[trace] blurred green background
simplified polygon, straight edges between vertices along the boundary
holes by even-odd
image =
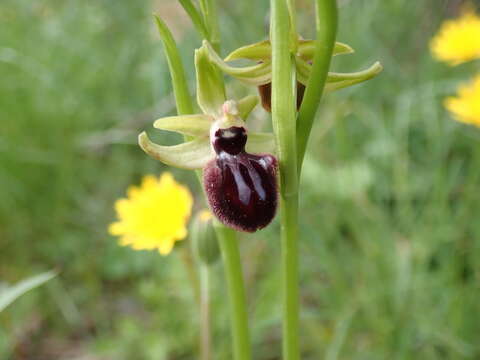
[[[199,322],[191,282],[180,250],[164,258],[154,252],[139,252],[120,247],[105,229],[114,219],[113,204],[131,184],[138,184],[143,175],[160,173],[168,168],[146,156],[135,143],[138,132],[151,128],[152,120],[175,112],[167,65],[151,14],[156,11],[175,32],[194,92],[193,51],[201,42],[176,0],[78,0],[1,0],[0,9],[0,282],[11,283],[53,268],[61,270],[59,277],[22,297],[0,314],[0,360],[103,360],[196,359]],[[449,359],[480,359],[480,130],[455,123],[443,109],[441,100],[474,74],[476,63],[451,68],[432,60],[427,44],[444,18],[457,15],[462,2],[443,0],[342,0],[340,4],[340,40],[356,48],[356,54],[335,58],[333,69],[354,72],[380,59],[386,70],[370,82],[331,94],[325,99],[312,134],[301,190],[301,338],[304,360]],[[248,296],[255,360],[280,360],[280,275],[278,223],[274,222],[267,230],[242,237],[241,246]],[[224,55],[235,48],[265,38],[268,1],[223,1],[219,1]],[[213,268],[213,335],[216,360],[231,359],[228,315],[222,266]],[[300,29],[305,38],[312,36],[314,29],[311,0],[298,1]],[[188,184],[197,195],[197,208],[202,206],[196,179],[191,172],[172,170],[178,180]],[[230,96],[255,92],[228,79]],[[257,124],[268,121],[264,111],[256,110]],[[160,134],[157,140],[174,142],[179,138]]]

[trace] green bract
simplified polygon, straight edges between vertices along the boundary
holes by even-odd
[[[195,63],[197,75],[197,102],[204,114],[198,114],[184,115],[162,118],[155,121],[154,125],[157,129],[176,132],[188,136],[191,140],[184,143],[172,146],[164,146],[153,143],[144,131],[139,136],[139,145],[145,152],[154,158],[168,165],[186,169],[201,169],[216,156],[210,144],[210,130],[214,124],[223,127],[239,124],[245,126],[244,122],[258,102],[258,96],[248,96],[238,101],[226,100],[225,93],[221,79],[222,75],[210,60],[206,48],[202,47],[195,52]],[[273,135],[268,133],[254,133],[249,133],[246,149],[252,153],[275,153],[275,146]]]
[[[248,84],[257,86],[270,83],[272,78],[271,74],[272,70],[271,59],[271,45],[269,40],[265,40],[260,42],[242,47],[231,52],[223,61],[218,55],[207,41],[204,41],[204,47],[208,53],[210,60],[214,63],[224,72]],[[379,62],[375,62],[371,67],[360,72],[346,73],[341,73],[329,72],[326,82],[325,91],[330,92],[362,82],[372,78],[382,71],[383,68]],[[310,75],[316,42],[315,40],[299,40],[298,48],[295,54],[295,62],[297,73],[297,79],[301,84],[306,85]],[[336,42],[333,51],[333,55],[349,54],[355,52],[352,48],[346,44]],[[257,62],[256,65],[241,67],[233,67],[226,62],[238,59],[245,59]]]

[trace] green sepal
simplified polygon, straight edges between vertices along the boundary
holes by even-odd
[[[266,153],[275,154],[276,152],[275,139],[273,133],[262,133],[248,132],[248,138],[246,146],[246,151],[250,153],[257,154]]]
[[[270,60],[271,56],[271,45],[269,40],[266,40],[259,42],[238,48],[230,53],[223,61],[230,61],[240,59],[248,59],[256,61]]]
[[[313,59],[316,45],[316,40],[300,40],[297,52],[298,56],[307,61],[311,60]],[[348,54],[354,53],[354,49],[348,45],[340,42],[336,42],[334,46],[333,52],[333,56],[337,55]]]
[[[372,66],[365,70],[359,72],[351,73],[338,73],[330,72],[328,75],[327,82],[325,86],[325,92],[331,92],[350,86],[366,81],[376,76],[383,70],[383,66],[378,62],[375,62]]]
[[[156,129],[171,131],[179,133],[190,136],[199,136],[208,135],[211,126],[214,120],[214,118],[208,115],[200,114],[196,114],[192,115],[187,115],[167,117],[156,120],[153,125]]]
[[[138,141],[141,148],[149,155],[155,159],[160,161],[168,165],[180,168],[192,170],[204,168],[208,162],[214,158],[214,154],[211,148],[209,138],[205,137],[198,138],[178,145],[168,146],[163,146],[153,143],[143,131],[139,136]]]
[[[269,61],[271,58],[271,45],[269,40],[266,40],[241,47],[231,52],[223,61],[231,61],[239,59],[247,59],[255,61]],[[315,48],[315,40],[303,40],[299,39],[298,46],[296,53],[305,60],[309,60],[313,59]],[[333,55],[349,54],[354,52],[354,49],[345,43],[336,42],[333,51]]]
[[[232,76],[246,83],[251,84],[256,86],[260,85],[265,84],[271,81],[271,61],[266,61],[262,63],[251,66],[243,67],[234,67],[229,65],[223,60],[218,55],[207,41],[204,41],[202,46],[207,52],[209,56],[211,62],[217,65],[220,70],[227,74]]]
[[[197,83],[197,100],[198,104],[204,113],[209,115],[216,116],[221,115],[221,109],[222,105],[225,101],[225,88],[224,88],[222,75],[209,59],[210,57],[208,52],[205,46],[203,46],[195,51],[195,63]]]
[[[375,62],[371,67],[362,71],[350,73],[343,73],[329,72],[326,80],[325,91],[330,92],[356,84],[373,78],[383,70],[382,66],[379,62]],[[311,69],[311,65],[301,59],[297,58],[296,60],[297,78],[300,83],[306,84],[310,75]]]
[[[237,102],[237,107],[239,114],[240,117],[245,121],[251,112],[255,107],[258,104],[259,100],[258,96],[254,95],[250,95],[243,98]]]

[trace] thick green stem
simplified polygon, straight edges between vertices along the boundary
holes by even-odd
[[[283,300],[283,359],[288,360],[298,360],[300,355],[299,350],[299,310],[298,269],[298,190],[296,129],[295,114],[296,82],[294,62],[290,51],[289,44],[291,37],[288,7],[285,0],[271,0],[271,24],[270,35],[272,46],[272,119],[277,145],[280,175],[281,236],[282,240]]]
[[[210,314],[210,298],[209,294],[210,290],[209,281],[209,270],[208,265],[200,264],[200,313],[201,328],[200,335],[200,360],[211,360],[212,356],[211,351],[211,337]]]
[[[302,104],[298,114],[297,125],[297,136],[298,142],[297,146],[298,168],[298,174],[300,175],[303,161],[314,118],[320,102],[329,69],[336,36],[337,26],[337,9],[336,0],[316,0],[316,20],[317,32],[316,45],[311,73],[306,88]]]
[[[250,338],[248,326],[248,316],[246,304],[246,296],[244,286],[239,250],[235,231],[216,222],[215,227],[217,236],[221,250],[227,284],[230,307],[230,315],[231,329],[233,341],[233,358],[236,360],[251,360],[251,351]]]
[[[298,196],[284,197],[282,193],[282,197],[281,218],[282,216],[281,229],[283,283],[283,357],[287,360],[296,360],[300,359],[299,341],[299,291],[298,276],[298,225],[297,221],[298,213]]]

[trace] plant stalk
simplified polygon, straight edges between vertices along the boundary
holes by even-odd
[[[283,360],[299,360],[299,298],[298,275],[298,186],[297,163],[296,124],[296,86],[295,65],[290,50],[291,32],[289,19],[295,17],[289,13],[287,2],[283,0],[271,0],[271,24],[270,35],[272,46],[272,121],[277,144],[280,175],[280,201],[281,223],[282,263],[283,321]]]
[[[246,304],[246,297],[238,245],[235,231],[222,225],[215,221],[215,228],[221,251],[225,271],[230,307],[230,314],[231,330],[233,341],[233,358],[236,360],[251,360],[251,348],[249,331],[248,326],[248,314]]]
[[[201,324],[200,339],[200,360],[211,360],[212,356],[211,349],[211,333],[210,310],[210,296],[209,273],[209,269],[208,265],[200,264],[200,320]]]

